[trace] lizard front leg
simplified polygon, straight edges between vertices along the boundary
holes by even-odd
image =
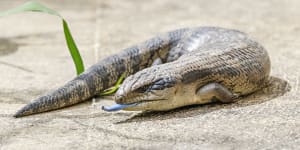
[[[234,99],[238,97],[238,95],[232,92],[222,85],[218,83],[210,83],[206,85],[201,87],[201,88],[197,90],[197,94],[201,99],[203,101],[215,101],[216,99],[224,103],[228,103],[233,101]]]

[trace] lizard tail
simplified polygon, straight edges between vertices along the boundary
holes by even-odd
[[[48,111],[72,105],[83,101],[93,96],[95,91],[92,91],[90,87],[86,84],[89,84],[84,80],[79,78],[75,78],[75,79],[71,81],[62,87],[47,94],[48,95],[42,96],[40,97],[30,103],[26,105],[14,114],[14,117],[21,117],[29,115]]]
[[[98,94],[102,91],[114,85],[117,80],[121,75],[122,73],[126,71],[122,59],[118,56],[113,56],[98,63],[92,66],[86,71],[67,83],[61,87],[47,94],[36,99],[30,103],[26,105],[14,114],[14,117],[21,117],[25,116],[39,113],[53,110],[69,106],[82,102]]]
[[[177,42],[180,38],[188,29],[180,29],[151,39],[144,42],[139,45],[131,47],[122,51],[120,54],[114,55],[107,58],[90,67],[90,68],[80,75],[65,85],[51,92],[44,96],[42,96],[30,103],[26,105],[15,114],[14,117],[20,117],[29,115],[53,110],[73,105],[79,103],[88,99],[94,96],[104,90],[114,85],[117,81],[120,76],[124,73],[128,75],[132,74],[138,71],[150,66],[157,57],[165,58],[168,52],[168,48],[172,43]]]

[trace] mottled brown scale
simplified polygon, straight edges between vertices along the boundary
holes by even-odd
[[[207,89],[222,86],[221,90],[226,93],[230,92],[235,96],[239,96],[251,93],[262,88],[264,84],[268,79],[270,70],[270,63],[268,55],[264,48],[258,43],[251,39],[244,33],[234,30],[212,27],[200,27],[198,28],[192,28],[180,29],[157,36],[140,44],[126,49],[120,53],[109,57],[98,62],[83,73],[62,87],[48,94],[37,99],[24,107],[14,115],[18,117],[53,110],[72,105],[88,99],[98,94],[102,91],[114,85],[120,76],[124,73],[128,76],[121,86],[116,94],[116,102],[124,104],[138,102],[138,106],[128,109],[135,110],[167,110],[186,105],[210,102],[196,95],[203,92],[202,88]],[[163,64],[152,65],[156,59],[160,59]],[[231,95],[227,95],[226,99],[230,100]],[[222,94],[216,96],[222,98]],[[148,88],[147,92],[142,90]],[[156,85],[158,82],[163,84]]]
[[[116,93],[116,102],[122,104],[139,103],[136,106],[127,108],[125,110],[149,110],[162,111],[193,104],[200,104],[212,102],[214,97],[220,98],[220,101],[227,102],[231,101],[239,96],[250,94],[264,87],[268,80],[270,71],[270,62],[269,57],[265,49],[258,43],[243,33],[235,30],[231,30],[220,28],[206,27],[192,29],[186,32],[176,46],[171,48],[167,59],[171,62],[148,68],[140,71],[126,79]],[[143,93],[138,92],[141,87],[147,87],[151,88],[157,80],[165,79],[166,78],[171,78],[175,80],[176,84],[173,88],[160,88],[164,90],[147,90]],[[213,91],[204,91],[209,89]]]

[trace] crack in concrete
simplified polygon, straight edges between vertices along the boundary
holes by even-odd
[[[10,67],[16,69],[29,73],[33,73],[33,71],[24,67],[14,64],[9,63],[2,61],[0,61],[0,64]]]

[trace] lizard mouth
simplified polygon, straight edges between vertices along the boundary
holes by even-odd
[[[164,100],[166,99],[157,99],[155,100],[149,100],[137,102],[128,104],[116,104],[109,106],[102,106],[102,110],[109,112],[122,110],[122,109],[136,106],[141,104],[148,103],[156,101]]]

